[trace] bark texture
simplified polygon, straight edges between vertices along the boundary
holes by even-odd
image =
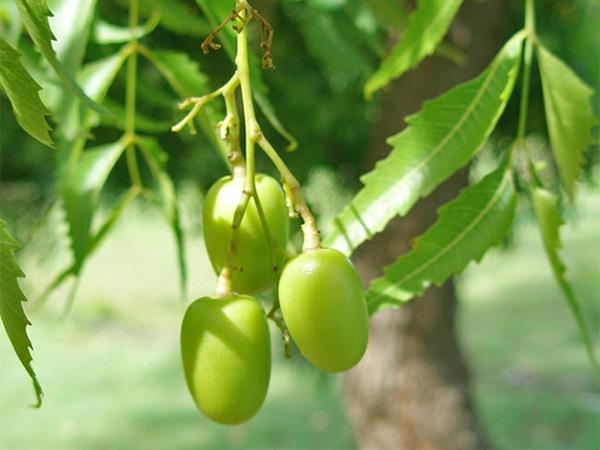
[[[439,288],[430,288],[422,298],[413,301],[399,310],[385,310],[372,316],[368,351],[362,361],[347,377],[346,398],[359,446],[364,450],[409,449],[481,449],[490,447],[479,424],[471,401],[468,369],[457,335],[455,316],[457,304],[453,281]],[[403,117],[420,109],[423,101],[441,94],[451,87],[476,75],[485,68],[505,40],[508,5],[504,0],[465,1],[449,34],[449,40],[466,54],[467,60],[460,66],[436,56],[429,58],[416,69],[393,84],[384,95],[381,119],[373,137],[370,156],[370,165],[390,152],[384,139],[400,130]],[[384,233],[377,236],[356,253],[355,261],[365,283],[380,275],[382,267],[389,264],[410,247],[410,240],[425,230],[435,221],[437,208],[455,196],[467,181],[467,170],[462,170],[416,206],[406,218],[395,220]]]

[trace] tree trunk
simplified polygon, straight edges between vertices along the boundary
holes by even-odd
[[[399,310],[385,310],[372,317],[368,350],[362,361],[347,377],[346,398],[360,448],[369,450],[402,449],[477,449],[490,447],[479,425],[471,400],[467,365],[457,335],[455,316],[457,303],[453,281],[439,287],[429,288],[422,298],[414,300]],[[423,100],[434,97],[481,72],[499,49],[505,38],[508,4],[503,0],[465,1],[449,34],[450,41],[465,53],[467,61],[460,66],[436,56],[429,58],[417,68],[394,83],[384,95],[381,120],[374,134],[370,156],[370,165],[390,152],[384,139],[400,130],[402,118],[418,110]],[[384,233],[377,236],[356,253],[356,263],[365,283],[380,275],[382,267],[389,264],[410,247],[410,240],[421,233],[435,221],[437,208],[455,196],[467,182],[467,170],[461,170],[427,198],[419,203],[407,218],[395,220]]]

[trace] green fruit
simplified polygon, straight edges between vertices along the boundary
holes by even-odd
[[[254,200],[251,199],[239,229],[239,237],[234,264],[235,268],[232,278],[233,290],[240,293],[253,294],[266,290],[275,283],[276,275],[269,247]],[[204,239],[210,260],[216,273],[219,274],[224,265],[232,233],[231,226],[234,214],[243,192],[244,179],[227,176],[217,181],[208,192],[203,207]],[[282,188],[277,181],[268,176],[258,174],[255,179],[256,188],[272,237],[281,249],[286,248],[288,237],[288,213]],[[281,253],[275,261],[280,269],[285,262]]]
[[[236,295],[228,298],[218,299],[205,297],[195,301],[188,307],[183,320],[181,332],[181,349],[184,372],[188,387],[197,406],[210,419],[223,424],[238,424],[246,421],[256,414],[265,399],[270,377],[271,356],[269,330],[264,312],[257,300],[250,296]]]
[[[302,254],[293,259],[284,267],[279,284],[279,297],[282,313],[290,333],[303,355],[314,365],[323,371],[334,372],[347,370],[357,364],[365,352],[368,338],[368,315],[362,287],[359,277],[351,262],[339,251],[332,249],[317,249]]]

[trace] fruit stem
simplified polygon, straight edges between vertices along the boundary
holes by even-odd
[[[302,194],[300,184],[276,151],[270,142],[260,133],[257,140],[259,146],[272,161],[286,184],[295,209],[303,220],[302,231],[304,236],[303,251],[308,251],[321,248],[320,237],[315,218],[312,214]]]
[[[193,120],[200,111],[202,107],[219,96],[224,95],[235,90],[239,84],[239,79],[237,71],[229,81],[215,91],[200,97],[189,97],[178,104],[178,108],[181,110],[185,109],[192,105],[193,106],[191,110],[181,121],[174,125],[171,129],[174,132],[179,132],[187,125],[189,126],[192,134],[195,134],[195,127],[193,124]]]
[[[247,11],[239,7],[246,3],[241,1],[235,10],[239,9],[239,18],[242,22],[242,26],[238,27],[236,64],[237,70],[234,76],[241,87],[244,118],[245,124],[245,143],[246,161],[244,186],[240,201],[236,208],[231,226],[232,232],[224,266],[219,275],[217,282],[216,295],[222,297],[229,295],[232,291],[232,278],[239,237],[239,229],[250,200],[253,197],[270,250],[273,266],[274,264],[274,249],[273,242],[259,197],[256,190],[255,177],[255,141],[253,137],[259,127],[255,116],[249,72],[247,37],[245,22]],[[228,102],[234,103],[233,93]]]
[[[241,177],[245,177],[245,163],[241,148],[240,139],[240,123],[235,94],[236,88],[226,90],[223,94],[226,106],[226,116],[223,121],[219,124],[222,139],[229,141],[229,151],[227,157],[231,165],[233,178]]]
[[[282,340],[284,344],[284,356],[287,358],[291,358],[291,340],[289,332],[285,323],[283,319],[275,313],[280,309],[280,304],[278,299],[276,299],[271,309],[267,314],[267,318],[273,321],[276,326],[277,326],[281,333]]]

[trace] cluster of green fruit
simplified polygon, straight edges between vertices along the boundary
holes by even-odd
[[[220,298],[204,297],[193,302],[186,311],[181,330],[181,348],[186,381],[198,408],[212,420],[225,424],[237,424],[250,419],[259,409],[265,398],[270,378],[271,360],[271,345],[266,315],[260,303],[252,296],[278,283],[277,290],[283,318],[292,338],[303,355],[319,369],[330,372],[345,371],[358,363],[365,351],[368,337],[367,308],[358,274],[346,256],[334,249],[317,248],[306,251],[286,262],[282,252],[272,255],[272,247],[266,238],[254,199],[251,199],[239,227],[231,279],[233,293]],[[224,177],[208,191],[203,208],[204,237],[208,254],[215,271],[219,274],[226,263],[233,230],[233,218],[244,189],[244,177]],[[279,248],[286,248],[288,239],[288,213],[283,190],[277,181],[267,175],[256,175],[255,180],[256,190],[273,240]]]

